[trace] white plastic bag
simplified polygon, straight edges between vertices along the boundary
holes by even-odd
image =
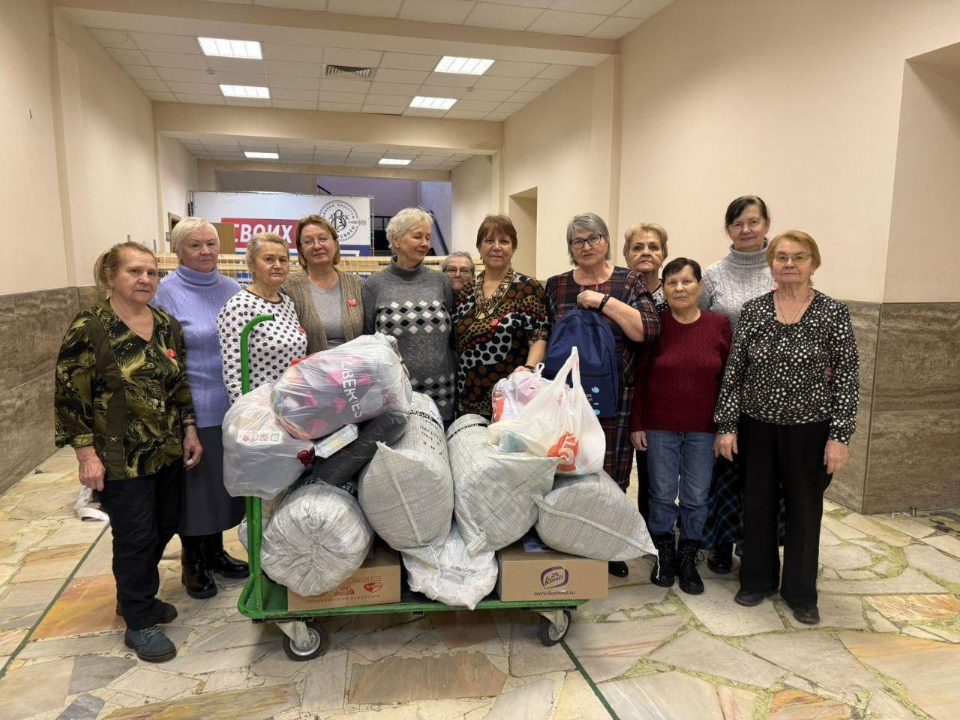
[[[319,438],[329,435],[345,425],[365,421],[391,410],[407,411],[412,395],[412,388],[398,352],[395,339],[382,334],[362,336],[334,348],[311,355],[287,369],[274,386],[273,406],[281,425],[292,435],[302,438]]]
[[[223,454],[223,479],[226,490],[233,497],[253,496],[272,500],[298,479],[313,458],[313,445],[311,441],[291,437],[280,425],[271,406],[271,384],[265,384],[242,396],[227,411],[222,428]]]
[[[525,407],[529,404],[549,381],[542,377],[542,363],[532,372],[516,371],[496,383],[491,393],[492,403],[492,421],[511,420]]]
[[[576,475],[595,473],[602,469],[605,449],[605,438],[601,426],[580,383],[578,352],[575,346],[569,358],[555,378],[542,388],[536,396],[511,420],[503,420],[489,426],[488,441],[505,452],[525,452],[541,457],[560,457],[557,474]],[[573,380],[572,387],[566,386],[566,379],[572,374]]]
[[[472,610],[494,589],[498,575],[498,566],[493,552],[484,552],[473,555],[467,552],[465,544],[458,531],[456,523],[452,523],[451,529],[445,540],[440,544],[404,550],[401,555],[408,574],[408,583],[411,590],[421,592],[429,598],[453,606],[465,606]]]

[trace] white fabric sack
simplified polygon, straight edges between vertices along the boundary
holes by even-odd
[[[266,384],[240,397],[227,411],[222,425],[223,455],[223,477],[226,490],[233,497],[253,496],[272,500],[300,477],[313,458],[313,443],[292,437],[280,425],[271,406],[272,385]]]
[[[493,552],[469,554],[454,522],[445,540],[439,547],[424,547],[405,550],[401,555],[408,574],[408,583],[411,590],[422,593],[431,599],[453,606],[465,606],[471,610],[494,589],[498,575],[498,566]]]
[[[577,350],[574,346],[569,358],[553,380],[541,388],[537,395],[510,420],[504,420],[491,424],[488,431],[488,442],[506,452],[525,452],[541,457],[560,457],[557,474],[584,475],[600,471],[604,465],[605,437],[601,426],[581,385]],[[566,381],[569,375],[573,375],[573,387],[567,386]]]
[[[267,525],[275,507],[282,502],[285,496],[281,495],[277,498],[272,500],[261,500],[261,537],[263,530]],[[249,552],[248,541],[248,519],[245,514],[237,528],[238,539],[244,548]]]
[[[275,581],[303,596],[319,595],[337,587],[358,569],[366,557],[373,540],[373,532],[362,513],[356,499],[347,491],[325,483],[303,486],[290,494],[274,511],[263,532],[261,551],[262,569]]]
[[[453,422],[447,433],[448,448],[454,483],[455,516],[459,530],[469,553],[496,551],[520,539],[535,523],[538,517],[537,498],[541,498],[552,489],[559,459],[539,457],[525,453],[503,453],[486,442],[488,420],[478,415],[466,415]]]
[[[604,471],[586,476],[557,478],[554,489],[536,502],[539,508],[539,519],[535,527],[542,541],[553,549],[570,554],[605,561],[625,561],[646,554],[657,554],[645,524],[636,506]]]
[[[311,355],[287,369],[274,386],[273,406],[281,424],[290,434],[304,439],[325,437],[346,425],[368,420],[390,410],[406,411],[409,406],[412,388],[398,351],[395,339],[378,333],[359,337],[334,348]]]
[[[367,518],[379,536],[397,551],[441,542],[449,531],[454,505],[453,481],[449,464],[442,419],[433,401],[426,395],[414,392],[404,436],[391,447],[380,442],[376,453],[360,477],[359,501]]]
[[[491,394],[492,406],[492,422],[498,422],[502,420],[512,420],[528,404],[533,400],[543,387],[549,384],[549,380],[544,379],[542,375],[543,363],[539,363],[533,372],[527,372],[521,371],[512,373],[495,384]]]

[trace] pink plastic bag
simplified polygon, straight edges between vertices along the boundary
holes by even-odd
[[[549,382],[542,377],[542,362],[533,372],[516,371],[496,383],[492,392],[492,422],[497,422],[501,420],[512,420],[539,392]]]

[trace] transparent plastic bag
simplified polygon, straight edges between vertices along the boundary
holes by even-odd
[[[429,598],[453,606],[464,606],[472,610],[495,588],[498,575],[498,567],[494,552],[483,552],[472,555],[467,551],[466,546],[458,531],[456,523],[453,523],[447,537],[442,543],[403,551],[401,555],[408,574],[408,583],[411,590],[421,592]]]
[[[233,497],[251,496],[272,500],[298,479],[313,458],[313,445],[310,441],[291,437],[278,422],[271,405],[271,385],[265,384],[240,397],[227,412],[222,427],[223,453],[223,477],[226,490]]]
[[[274,386],[273,407],[280,423],[291,435],[306,439],[327,436],[347,424],[355,424],[392,410],[407,411],[412,395],[412,388],[398,352],[395,339],[381,334],[362,336],[337,347],[311,355],[288,368]]]
[[[492,421],[511,420],[515,418],[517,414],[533,400],[543,387],[550,382],[542,377],[543,364],[541,362],[533,372],[516,371],[496,383],[491,393],[492,405]]]

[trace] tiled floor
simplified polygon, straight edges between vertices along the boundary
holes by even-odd
[[[240,585],[222,586],[219,596],[205,601],[189,599],[180,586],[176,540],[164,557],[163,597],[177,605],[181,616],[167,630],[181,649],[177,660],[161,665],[140,664],[123,645],[114,600],[108,527],[76,520],[71,509],[77,493],[76,466],[70,453],[58,453],[0,498],[0,668],[0,719],[42,719],[335,718],[405,720],[586,719],[615,717],[691,720],[960,718],[960,513],[917,518],[856,515],[829,503],[822,532],[820,627],[800,627],[779,600],[749,610],[734,604],[735,577],[714,577],[704,568],[707,592],[695,598],[648,584],[649,562],[633,560],[629,579],[613,582],[609,598],[581,606],[564,646],[545,648],[537,641],[535,617],[518,613],[445,613],[429,616],[358,616],[330,621],[331,647],[325,656],[303,664],[287,660],[275,626],[252,624],[235,610]],[[231,535],[232,552],[242,553]]]

